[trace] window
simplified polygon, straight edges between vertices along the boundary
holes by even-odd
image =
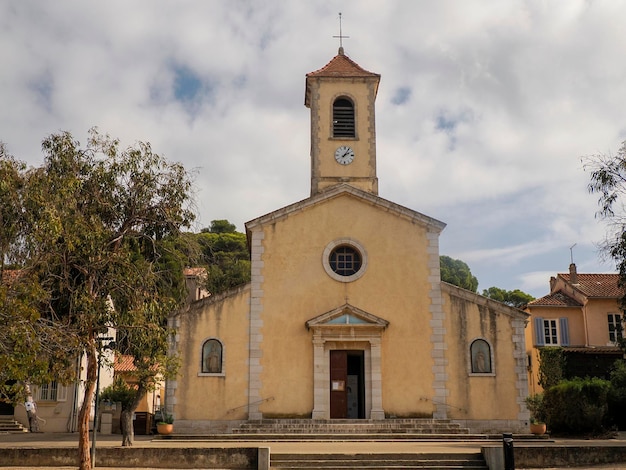
[[[623,338],[623,332],[622,319],[620,314],[608,314],[608,319],[609,341],[615,343]]]
[[[544,320],[543,323],[545,343],[547,345],[559,345],[558,336],[557,324],[556,320]]]
[[[535,344],[538,346],[554,346],[558,345],[565,346],[569,346],[570,343],[569,336],[568,318],[550,319],[545,319],[537,317],[534,319],[535,337]]]
[[[352,276],[360,270],[362,262],[360,253],[352,246],[343,245],[336,248],[331,252],[329,263],[332,270],[341,276]]]
[[[346,283],[355,281],[365,274],[368,261],[367,254],[363,246],[355,240],[350,238],[342,238],[330,242],[325,248],[322,257],[323,268],[330,277],[337,281]]]
[[[66,401],[67,397],[67,388],[55,381],[53,381],[47,384],[44,384],[36,388],[35,397],[35,401]]]
[[[217,374],[222,374],[222,369],[223,347],[220,341],[216,339],[210,339],[204,342],[202,350],[202,373]]]
[[[477,339],[471,343],[470,349],[471,365],[471,373],[485,373],[489,374],[493,372],[492,367],[491,349],[489,343],[482,339]]]
[[[338,138],[353,138],[356,136],[355,131],[355,120],[354,107],[352,102],[346,98],[337,98],[333,104],[333,137]]]

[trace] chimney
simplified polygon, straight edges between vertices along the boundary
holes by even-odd
[[[577,276],[577,272],[575,263],[571,263],[569,266],[570,280],[570,284],[577,285],[578,283]]]
[[[550,293],[553,293],[556,283],[556,277],[552,276],[551,277],[549,282],[550,284]]]

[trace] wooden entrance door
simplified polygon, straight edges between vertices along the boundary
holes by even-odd
[[[337,350],[330,350],[330,382],[331,386],[330,393],[330,419],[343,419],[347,418],[347,383],[348,361],[348,356],[347,351]]]

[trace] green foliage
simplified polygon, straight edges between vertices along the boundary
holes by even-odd
[[[173,416],[170,414],[165,413],[161,416],[163,417],[158,421],[158,424],[173,424],[174,420]]]
[[[207,266],[208,277],[206,289],[213,294],[218,294],[235,286],[250,282],[250,263],[246,237],[244,233],[218,231],[220,232],[206,232],[195,235],[201,252],[201,264]],[[229,221],[219,221],[227,223]]]
[[[590,181],[588,188],[590,193],[599,195],[598,204],[600,208],[597,215],[608,223],[608,234],[601,247],[602,252],[614,260],[619,271],[619,283],[620,287],[626,287],[626,214],[624,213],[626,189],[626,140],[621,145],[616,155],[597,154],[583,158],[584,169],[591,172]],[[626,311],[626,295],[620,302],[622,311]],[[626,342],[621,340],[620,345],[626,352]]]
[[[525,401],[530,413],[531,417],[531,423],[535,424],[546,423],[546,412],[544,404],[544,398],[543,394],[534,394],[528,396]]]
[[[484,296],[516,308],[523,308],[528,303],[534,299],[534,297],[518,289],[510,291],[496,287],[491,287],[482,291],[482,295]]]
[[[128,385],[126,383],[121,377],[115,377],[113,384],[103,389],[99,396],[101,402],[107,401],[117,403],[121,403],[122,410],[129,410],[136,397],[136,391]]]
[[[566,356],[562,348],[558,347],[543,347],[539,349],[539,361],[538,384],[544,388],[544,390],[559,384],[564,378],[566,363]]]
[[[606,421],[608,408],[608,396],[611,385],[609,381],[596,378],[587,379],[575,378],[571,380],[566,380],[544,391],[544,403],[548,427],[555,433],[578,435],[600,434],[603,430],[603,425]]]
[[[202,232],[219,233],[231,233],[236,232],[236,226],[225,219],[215,220],[211,221],[210,227],[207,229],[203,229]]]
[[[20,237],[24,229],[22,217],[20,217],[25,184],[26,182],[24,172],[26,167],[24,163],[18,161],[12,156],[8,154],[5,144],[0,141],[0,280],[6,262],[11,256],[12,260],[19,259],[14,251],[18,249]]]
[[[166,316],[184,300],[184,285],[181,266],[181,228],[189,227],[194,218],[189,206],[192,181],[183,167],[152,152],[150,144],[141,142],[122,150],[118,141],[91,129],[85,148],[67,132],[51,135],[43,141],[44,161],[41,166],[26,171],[23,165],[14,164],[7,170],[9,159],[3,154],[0,170],[11,177],[11,185],[4,184],[0,192],[0,209],[18,203],[13,215],[19,219],[2,229],[11,239],[0,248],[9,252],[0,254],[0,259],[12,259],[28,277],[28,288],[23,292],[4,294],[0,311],[10,302],[23,306],[12,336],[11,350],[26,351],[17,355],[0,352],[0,363],[15,360],[14,371],[21,363],[34,382],[43,379],[46,374],[62,374],[61,368],[72,365],[78,354],[85,350],[87,359],[84,404],[79,413],[80,450],[88,449],[88,413],[96,381],[98,334],[107,326],[116,328],[123,340],[120,344],[125,353],[133,355],[137,369],[138,389],[134,407],[160,374],[172,373],[177,363],[167,359],[167,341]],[[45,373],[33,371],[29,349],[46,352],[50,366]],[[30,331],[29,318],[42,319],[48,327],[49,336]],[[65,352],[65,362],[57,359],[56,348]],[[66,340],[70,332],[77,339],[73,342]],[[30,341],[21,346],[18,341]]]
[[[442,255],[440,258],[441,280],[443,281],[471,291],[476,293],[478,286],[478,282],[477,277],[473,276],[468,265],[464,261],[453,259],[448,256]]]
[[[616,425],[621,430],[626,430],[626,361],[622,359],[617,361],[616,361],[610,375],[611,388],[608,399],[609,410],[609,414],[612,420],[612,424]]]
[[[39,384],[57,380],[62,383],[69,383],[75,376],[74,353],[80,347],[74,326],[55,318],[44,315],[41,308],[49,302],[51,296],[42,286],[37,270],[24,261],[29,256],[27,240],[31,232],[28,224],[29,184],[30,174],[24,163],[9,155],[4,144],[0,143],[0,325],[0,400],[16,402],[25,400],[25,383]]]

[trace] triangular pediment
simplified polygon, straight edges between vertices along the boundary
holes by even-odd
[[[248,236],[251,230],[260,226],[273,223],[318,205],[326,203],[336,198],[343,197],[350,197],[355,198],[380,210],[397,215],[399,217],[409,220],[413,223],[426,227],[438,233],[444,229],[446,224],[438,220],[420,213],[367,192],[345,183],[343,183],[328,188],[321,192],[313,196],[301,201],[282,208],[247,222],[245,225]]]
[[[380,329],[384,329],[388,326],[389,322],[377,316],[367,312],[347,303],[339,307],[328,312],[322,314],[307,321],[306,325],[308,329],[323,327],[375,327]]]

